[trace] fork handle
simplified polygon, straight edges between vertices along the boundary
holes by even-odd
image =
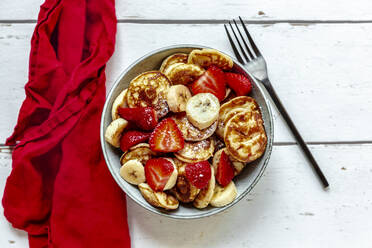
[[[295,138],[302,149],[308,160],[311,164],[322,183],[324,188],[330,187],[329,186],[329,184],[327,180],[316,161],[309,149],[307,145],[304,141],[290,117],[282,103],[271,84],[267,79],[264,83],[265,87],[269,93],[271,97],[277,108],[283,117],[287,124],[291,130]]]

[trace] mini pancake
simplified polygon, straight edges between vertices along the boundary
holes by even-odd
[[[165,70],[164,74],[166,75],[173,85],[181,84],[186,85],[193,82],[202,75],[205,71],[205,70],[197,65],[192,64],[176,63],[171,65]]]
[[[265,150],[267,142],[267,138],[260,113],[255,111],[244,111],[246,112],[241,112],[233,116],[227,123],[225,128],[224,137],[226,148],[229,154],[235,159],[241,162],[251,162],[261,157]]]
[[[150,148],[145,146],[144,143],[143,143],[136,145],[137,147],[133,149],[131,147],[130,151],[124,152],[120,159],[120,161],[122,165],[128,161],[131,160],[136,159],[140,161],[143,165],[145,165],[147,161],[157,154],[150,149]]]
[[[197,196],[199,194],[200,190],[189,182],[185,175],[185,167],[188,163],[181,161],[176,158],[175,157],[174,162],[178,170],[178,176],[176,184],[170,191],[179,201],[186,203],[194,201],[194,200]]]
[[[252,97],[246,96],[239,96],[241,97],[236,97],[229,101],[221,105],[219,112],[219,118],[216,132],[219,137],[222,138],[224,137],[224,129],[226,124],[234,115],[243,111],[254,111],[259,112],[259,107],[257,103]]]
[[[169,111],[169,109],[166,100],[167,92],[169,88],[170,84],[169,80],[165,75],[158,71],[148,71],[150,72],[145,72],[139,75],[130,82],[127,93],[127,103],[129,107],[153,107],[155,110],[159,118],[164,117]]]
[[[181,150],[173,154],[180,160],[189,163],[194,163],[207,160],[211,157],[213,156],[214,146],[214,141],[210,138],[208,138],[208,139],[196,142],[185,142],[184,148]]]
[[[185,140],[190,141],[199,141],[204,140],[208,138],[213,135],[217,127],[217,121],[216,121],[210,126],[206,128],[201,130],[196,127],[192,124],[191,123],[186,116],[185,112],[183,112],[172,116],[172,118],[176,123],[182,134]]]
[[[188,55],[189,54],[183,53],[176,53],[169,56],[165,59],[163,61],[159,70],[160,70],[160,72],[164,73],[167,68],[172,65],[176,63],[187,63]]]
[[[195,64],[200,66],[204,68],[206,68],[212,65],[214,65],[224,70],[230,70],[233,66],[233,62],[231,58],[227,55],[220,52],[214,49],[204,49],[200,50],[196,49],[189,54],[188,61],[189,64]]]

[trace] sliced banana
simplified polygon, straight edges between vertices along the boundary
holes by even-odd
[[[122,165],[131,160],[135,159],[139,161],[144,165],[146,164],[146,162],[154,156],[157,154],[154,152],[148,147],[142,144],[144,144],[145,143],[141,143],[141,145],[135,148],[133,147],[128,151],[124,153],[123,154],[120,159],[120,161]]]
[[[206,128],[213,124],[218,118],[220,106],[219,101],[213,94],[209,93],[200,93],[195,95],[189,99],[186,105],[186,112],[188,120],[195,126],[201,130]]]
[[[175,64],[176,63],[187,63],[188,54],[184,53],[176,53],[169,56],[165,59],[164,59],[160,68],[160,72],[164,73],[167,68],[171,65]]]
[[[182,112],[186,110],[186,104],[188,100],[192,97],[191,93],[188,87],[187,87],[183,85],[179,84],[178,85],[174,85],[169,88],[167,95],[167,101],[170,111],[175,112]]]
[[[186,113],[182,112],[183,113],[178,113],[174,115],[171,117],[176,123],[183,136],[184,139],[188,141],[200,141],[208,138],[211,137],[216,130],[217,126],[217,121],[215,121],[212,125],[207,128],[200,130],[197,128],[192,124],[191,123],[186,116]]]
[[[164,188],[163,191],[168,190],[174,187],[176,183],[178,175],[178,170],[173,160],[174,159],[168,158],[166,159],[171,162],[174,168],[174,169]]]
[[[200,50],[196,49],[189,54],[188,61],[189,64],[196,64],[200,66],[205,68],[214,65],[224,70],[228,70],[232,68],[234,63],[232,59],[227,55],[222,53],[217,50],[213,49],[204,49]]]
[[[222,207],[227,205],[234,201],[237,195],[237,190],[233,181],[232,181],[225,187],[221,187],[220,185],[216,184],[213,196],[210,202],[211,205],[215,207]]]
[[[112,108],[112,120],[116,120],[116,119],[120,118],[118,111],[119,107],[126,108],[124,107],[128,107],[126,100],[126,97],[127,89],[125,89],[117,96],[113,103]]]
[[[203,208],[207,207],[211,201],[214,194],[215,185],[215,181],[214,170],[212,166],[211,171],[212,169],[211,178],[207,186],[201,190],[193,202],[193,204],[195,207],[200,209]]]
[[[194,163],[207,160],[211,157],[213,156],[214,148],[214,141],[210,138],[204,140],[196,142],[185,142],[184,147],[183,149],[173,154],[178,158],[178,159],[184,162],[189,163]]]
[[[164,192],[155,192],[151,189],[149,185],[145,183],[142,183],[138,185],[140,191],[142,195],[148,203],[156,207],[165,208],[163,209],[172,210],[177,209],[179,205],[179,202],[175,197]]]
[[[186,85],[193,82],[205,72],[205,70],[197,65],[193,64],[176,63],[171,65],[165,70],[164,74],[166,75],[173,85],[181,84]]]
[[[120,173],[121,177],[129,183],[136,185],[143,183],[146,181],[144,167],[140,161],[136,160],[128,160],[120,169]]]
[[[118,118],[110,123],[105,132],[105,140],[113,146],[119,148],[120,146],[120,141],[121,135],[123,131],[128,125],[128,121],[122,118]]]

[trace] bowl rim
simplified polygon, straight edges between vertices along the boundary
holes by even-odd
[[[274,134],[274,128],[273,117],[268,95],[259,81],[238,61],[233,57],[229,55],[237,66],[250,76],[250,77],[254,82],[259,91],[263,97],[268,111],[270,126],[271,127],[267,135],[271,137],[270,142],[267,143],[266,149],[267,155],[259,172],[252,182],[232,203],[220,208],[217,207],[210,211],[194,215],[172,215],[165,211],[160,210],[156,211],[138,200],[137,197],[132,195],[119,181],[121,179],[113,169],[113,166],[109,166],[110,163],[106,149],[105,150],[104,125],[105,113],[112,110],[108,104],[108,103],[115,91],[124,75],[139,63],[149,57],[162,52],[174,49],[190,48],[197,49],[201,49],[205,48],[214,49],[223,53],[223,54],[227,54],[217,49],[201,45],[191,44],[179,44],[162,47],[151,51],[132,62],[125,70],[123,70],[114,82],[106,97],[103,109],[102,109],[100,125],[100,136],[101,148],[104,156],[105,162],[112,176],[119,187],[136,203],[153,213],[173,219],[197,219],[214,215],[223,212],[236,204],[254,188],[264,173],[271,156],[273,146]]]

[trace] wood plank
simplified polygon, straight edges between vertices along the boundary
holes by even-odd
[[[275,146],[267,169],[263,177],[250,194],[229,210],[218,215],[202,219],[189,221],[174,220],[158,216],[145,210],[128,198],[128,212],[133,248],[140,247],[195,247],[294,247],[301,243],[306,247],[359,247],[364,248],[369,247],[372,242],[372,223],[368,220],[372,218],[371,206],[372,192],[372,183],[370,179],[372,175],[372,145],[317,145],[310,148],[323,166],[324,172],[328,176],[331,186],[328,191],[324,191],[296,146]],[[4,218],[0,216],[0,247],[25,247],[27,237],[20,232],[14,233]],[[10,154],[0,153],[0,192],[3,192],[5,178],[10,172]],[[16,246],[10,245],[8,240],[13,240]]]
[[[119,19],[139,20],[144,19],[187,20],[202,20],[206,19],[211,20],[217,20],[229,19],[241,15],[247,20],[256,21],[279,20],[372,20],[371,5],[370,0],[358,0],[354,1],[342,0],[332,0],[324,1],[320,0],[306,1],[295,1],[279,0],[275,1],[265,0],[252,0],[248,1],[236,0],[222,0],[218,1],[198,0],[179,0],[159,1],[155,4],[153,0],[144,0],[138,1],[120,0],[116,1],[117,15]],[[44,0],[30,0],[26,1],[18,0],[2,0],[0,3],[0,19],[5,20],[36,20],[39,8]]]
[[[259,46],[267,59],[271,80],[306,141],[314,142],[372,141],[372,102],[371,98],[372,90],[369,71],[372,66],[372,24],[327,24],[302,26],[285,24],[273,25],[248,25]],[[124,69],[136,59],[150,51],[164,46],[183,43],[191,43],[211,46],[231,54],[232,50],[226,38],[222,25],[182,25],[119,24],[118,29],[116,50],[107,67],[108,83],[108,88]],[[24,97],[24,92],[23,88],[27,78],[27,68],[29,48],[29,41],[35,24],[20,24],[6,25],[2,24],[0,28],[0,64],[8,66],[0,66],[0,80],[2,89],[0,93],[1,108],[3,115],[0,119],[0,140],[4,140],[10,133],[16,121],[17,112]],[[289,142],[293,140],[286,127],[275,110],[275,142]]]

